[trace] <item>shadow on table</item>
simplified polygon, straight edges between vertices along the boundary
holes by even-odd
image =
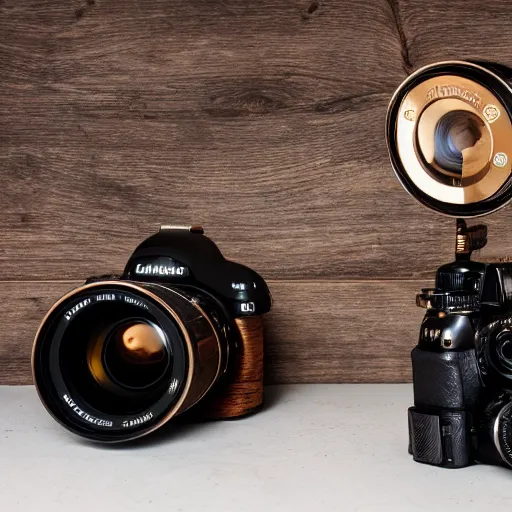
[[[182,419],[180,416],[170,421],[155,431],[141,438],[126,442],[109,444],[93,442],[83,438],[79,438],[79,442],[90,447],[105,450],[136,450],[171,442],[175,439],[182,439],[192,436],[202,435],[202,431],[206,431],[212,423],[227,421],[233,422],[238,421],[244,421],[244,419],[256,414],[264,413],[272,408],[283,399],[286,394],[286,386],[270,386],[265,388],[265,400],[261,409],[254,413],[240,418],[236,418],[229,420],[218,420],[192,421],[188,419]],[[205,432],[204,436],[209,435]]]

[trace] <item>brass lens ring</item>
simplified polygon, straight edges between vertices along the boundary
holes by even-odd
[[[512,126],[510,110],[512,91],[505,77],[496,73],[494,68],[466,62],[454,61],[432,64],[419,70],[406,79],[396,91],[389,105],[386,127],[388,148],[395,173],[406,190],[424,205],[444,214],[460,217],[469,217],[486,214],[503,206],[511,197],[510,185],[512,170]]]

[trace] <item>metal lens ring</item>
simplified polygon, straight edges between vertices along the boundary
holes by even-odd
[[[120,441],[139,437],[157,427],[179,404],[190,379],[189,362],[191,355],[187,350],[186,333],[158,300],[139,287],[112,283],[100,283],[83,287],[58,302],[43,322],[34,344],[33,363],[34,379],[42,401],[52,415],[68,429],[85,437],[101,441]],[[115,343],[120,328],[128,341],[147,351],[153,348],[153,353],[143,355],[146,359],[155,358],[153,371],[148,370],[149,361],[136,360],[141,354],[115,354]],[[142,378],[138,380],[130,372],[135,373],[140,369],[133,366],[144,366]],[[124,323],[119,320],[125,316]]]
[[[498,413],[494,422],[493,429],[494,444],[504,462],[511,466],[512,466],[512,402],[508,401],[504,407]]]
[[[512,91],[504,77],[493,70],[482,65],[458,61],[438,63],[425,67],[410,76],[397,90],[391,101],[388,111],[386,127],[387,142],[391,160],[395,173],[406,190],[425,206],[442,213],[458,217],[471,217],[486,214],[501,207],[511,199],[512,154],[509,147],[512,136],[511,108],[512,102]]]

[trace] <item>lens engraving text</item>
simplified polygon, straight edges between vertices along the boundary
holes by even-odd
[[[153,418],[153,413],[149,412],[144,415],[130,420],[127,420],[123,421],[122,426],[126,428],[129,427],[136,426],[145,423],[151,419]]]
[[[91,303],[91,299],[89,298],[82,301],[65,313],[65,319],[69,321],[79,310],[88,305]]]
[[[90,423],[99,426],[112,427],[113,424],[112,421],[100,419],[90,415],[77,406],[75,402],[66,394],[62,397],[66,403],[76,414]]]
[[[458,97],[470,104],[480,111],[482,102],[478,94],[467,89],[456,85],[436,85],[427,92],[427,101],[431,101],[437,99],[451,97]]]

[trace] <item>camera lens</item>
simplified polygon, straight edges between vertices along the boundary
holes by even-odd
[[[509,142],[512,137],[511,109],[512,105],[512,91],[509,86],[509,78],[512,74],[507,68],[466,62],[445,62],[427,66],[410,76],[397,90],[391,101],[388,111],[386,129],[387,142],[393,169],[405,189],[424,205],[439,212],[456,217],[471,217],[485,214],[500,208],[512,198],[512,155]]]
[[[218,379],[227,357],[227,340],[220,324],[211,320],[208,311],[218,319],[223,317],[214,300],[198,291],[194,295],[161,286],[123,281],[90,283],[70,293],[55,304],[42,323],[35,340],[32,360],[34,380],[41,399],[48,410],[58,421],[73,432],[91,439],[111,442],[129,440],[149,433],[198,402]]]
[[[498,465],[505,463],[512,467],[512,403],[509,397],[502,395],[487,404],[481,416],[477,421],[478,441],[478,461],[484,463]]]
[[[497,416],[494,425],[494,441],[496,446],[503,461],[512,466],[512,403],[508,402],[500,411]]]

